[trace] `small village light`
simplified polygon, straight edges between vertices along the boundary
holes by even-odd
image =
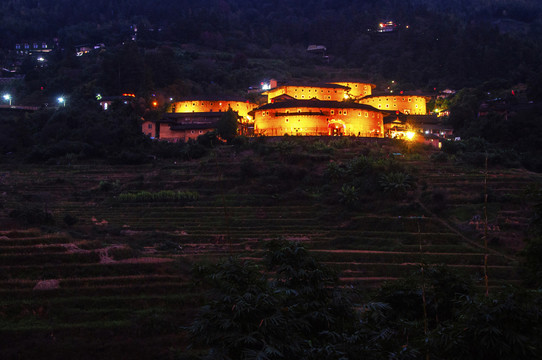
[[[62,104],[62,106],[66,107],[65,106],[66,101],[64,97],[59,97],[57,100],[59,104]]]
[[[9,101],[9,105],[11,106],[12,102],[11,104],[11,100],[12,98],[10,94],[5,94],[4,93],[3,98],[5,101]]]

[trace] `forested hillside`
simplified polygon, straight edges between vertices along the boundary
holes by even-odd
[[[542,112],[536,105],[542,98],[542,43],[538,35],[542,30],[542,5],[537,1],[469,1],[457,0],[442,2],[423,0],[397,1],[250,1],[246,0],[160,1],[57,1],[11,0],[0,3],[0,59],[4,76],[20,75],[18,81],[0,83],[0,92],[11,94],[13,104],[33,106],[56,103],[59,96],[68,96],[67,105],[72,113],[92,113],[97,125],[105,116],[94,106],[96,93],[106,96],[134,93],[139,99],[129,117],[156,116],[148,112],[151,97],[162,105],[171,99],[203,95],[227,95],[246,96],[249,87],[271,78],[281,81],[299,80],[312,82],[351,79],[377,83],[377,91],[383,91],[394,80],[394,91],[416,90],[435,95],[443,89],[455,89],[459,93],[444,105],[451,108],[450,124],[461,138],[481,137],[493,144],[513,150],[512,162],[519,162],[533,170],[541,170],[537,133]],[[44,123],[57,121],[60,115],[36,114],[37,122],[27,116],[15,126],[11,125],[18,117],[11,115],[3,117],[0,147],[4,153],[39,145],[47,146],[57,137],[38,135]],[[15,43],[48,41],[55,49],[40,62],[34,57],[15,54]],[[74,126],[66,129],[62,139],[96,146],[96,129],[87,131]],[[507,114],[491,112],[480,118],[478,109],[483,102],[493,104],[496,100],[506,102]],[[128,135],[118,131],[118,143],[123,143],[137,131],[137,122],[126,120],[132,124]],[[377,32],[380,22],[390,20],[397,25],[392,32]],[[76,48],[82,45],[101,47],[82,56],[76,56]],[[326,46],[325,54],[309,54],[307,47],[314,44]],[[78,121],[85,129],[90,125],[85,121]]]
[[[379,79],[398,79],[408,87],[459,87],[470,86],[496,78],[504,78],[512,82],[528,81],[540,67],[540,46],[537,35],[542,27],[541,12],[542,6],[537,1],[455,1],[437,2],[422,0],[400,1],[260,1],[235,0],[169,1],[152,2],[139,0],[131,1],[46,1],[28,0],[24,1],[4,1],[1,6],[1,48],[12,48],[17,41],[44,37],[57,38],[65,49],[77,44],[102,42],[109,46],[115,46],[129,37],[132,25],[137,25],[142,45],[153,47],[164,41],[179,44],[191,43],[248,57],[295,58],[299,49],[305,49],[310,44],[321,44],[327,47],[331,67],[360,67],[360,76]],[[379,22],[388,18],[401,25],[396,33],[382,35],[370,32]]]

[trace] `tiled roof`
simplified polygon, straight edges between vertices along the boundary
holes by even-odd
[[[185,97],[178,99],[175,100],[174,103],[179,102],[194,101],[192,102],[205,101],[218,101],[216,102],[222,101],[226,102],[230,101],[239,102],[248,102],[248,100],[244,98],[239,97],[227,96],[222,96],[202,95],[198,95],[200,96],[195,96]]]
[[[359,109],[371,111],[378,111],[385,112],[368,105],[351,102],[327,101],[323,101],[315,99],[308,100],[292,100],[282,101],[266,104],[254,110],[256,111],[260,110],[275,109],[283,109],[304,107],[305,108],[319,108],[354,109]]]
[[[337,84],[329,83],[286,83],[274,89],[276,89],[282,87],[312,87],[323,88],[342,89],[350,89],[350,87],[345,86]]]

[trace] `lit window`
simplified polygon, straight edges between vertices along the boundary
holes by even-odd
[[[368,112],[365,112],[365,117],[368,117]]]
[[[267,110],[266,115],[269,115],[269,112]]]
[[[386,104],[386,108],[389,108],[389,104]]]
[[[358,116],[361,116],[361,112],[360,113],[359,111]]]
[[[347,115],[347,111],[345,109],[343,113],[345,115]]]
[[[340,110],[338,110],[338,114],[341,115],[342,113],[342,111]]]
[[[410,98],[408,100],[410,103],[412,99]]]
[[[204,132],[201,130],[199,130],[199,133],[202,134]]]
[[[334,115],[334,110],[331,110],[331,115]]]
[[[289,122],[289,119],[286,119],[285,122]]]
[[[330,98],[332,97],[328,96],[328,100],[332,99]]]
[[[305,98],[304,95],[300,96],[304,99]]]
[[[191,130],[191,133],[194,134],[196,132],[193,130]]]
[[[380,105],[379,103],[378,108],[381,109],[382,107],[381,103]]]

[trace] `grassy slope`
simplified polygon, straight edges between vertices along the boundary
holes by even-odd
[[[430,149],[405,149],[401,144],[369,141],[329,140],[327,144],[313,140],[291,138],[239,150],[229,147],[219,148],[203,159],[186,162],[163,161],[141,166],[111,166],[103,164],[81,164],[66,166],[3,165],[0,169],[0,192],[2,196],[0,246],[0,329],[8,358],[63,357],[106,358],[183,356],[186,339],[181,327],[188,324],[194,309],[202,303],[202,292],[190,280],[190,268],[195,261],[212,261],[231,253],[258,260],[265,241],[280,237],[304,242],[319,259],[340,270],[342,283],[370,288],[387,280],[399,278],[422,262],[447,265],[466,272],[482,283],[484,250],[481,239],[483,226],[471,223],[473,216],[482,215],[484,171],[449,162],[437,164],[429,160]],[[489,278],[492,286],[519,280],[513,263],[530,215],[529,204],[523,194],[528,185],[541,181],[538,175],[519,170],[490,169],[488,178],[490,239]],[[388,159],[389,153],[407,150],[406,156],[396,159],[397,165],[411,172],[417,179],[417,189],[398,200],[379,192],[363,195],[356,210],[349,210],[338,201],[341,181],[327,181],[322,174],[330,161],[345,163],[362,153],[374,159]],[[164,190],[198,191],[199,199],[182,203],[168,202],[121,202],[116,198],[120,192],[155,191]],[[46,210],[52,214],[56,225],[24,224],[8,216],[10,211],[17,208]],[[35,290],[41,280],[52,280],[50,290]],[[62,220],[67,215],[77,219],[77,224],[68,227]]]

